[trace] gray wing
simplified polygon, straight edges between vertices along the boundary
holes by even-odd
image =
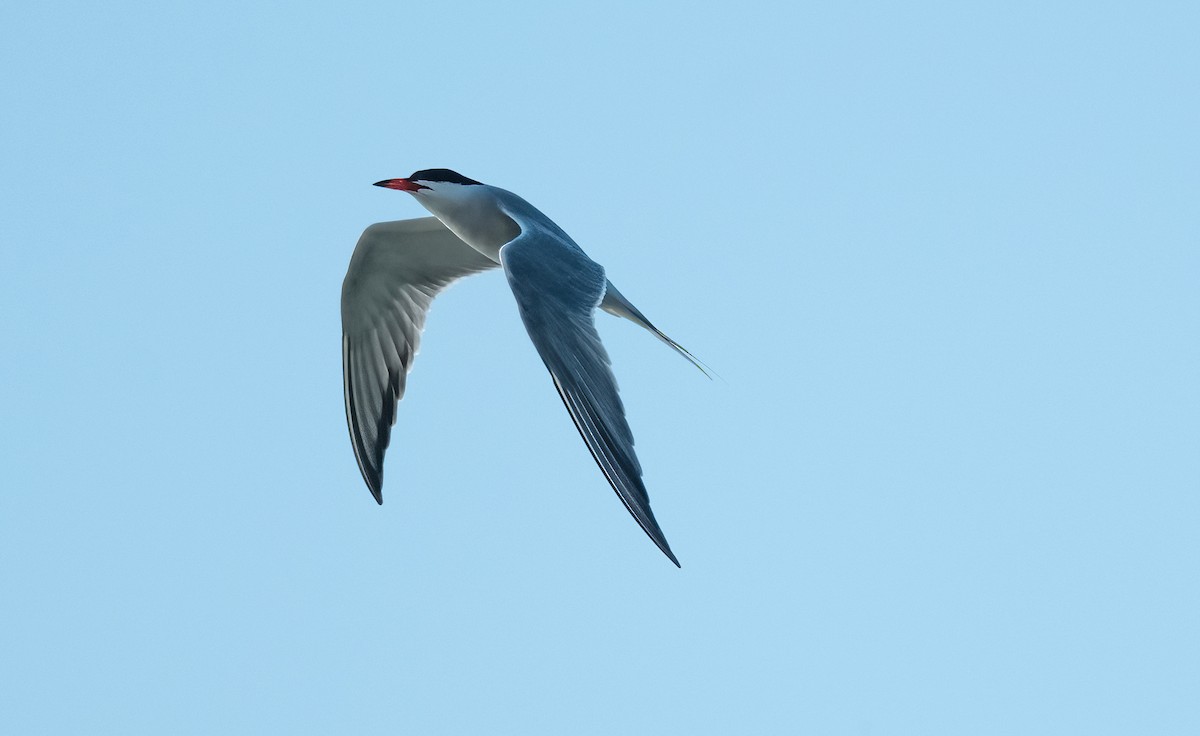
[[[552,377],[555,386],[579,432],[605,476],[639,525],[676,566],[680,566],[651,510],[633,440],[606,351],[595,328],[593,312],[604,296],[606,283],[603,268],[589,259],[578,247],[553,234],[532,227],[502,248],[499,255],[528,333]]]
[[[398,403],[404,393],[407,373],[411,368],[430,304],[438,292],[460,277],[495,267],[495,263],[464,243],[434,217],[373,224],[362,233],[354,252],[343,284],[341,300],[344,390],[348,426],[357,462],[365,481],[377,502],[382,504],[382,466]]]

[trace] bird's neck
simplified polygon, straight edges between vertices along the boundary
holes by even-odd
[[[500,248],[519,235],[521,230],[517,223],[500,209],[496,202],[483,197],[474,197],[449,200],[427,200],[421,202],[425,207],[462,240],[479,252],[498,263]]]

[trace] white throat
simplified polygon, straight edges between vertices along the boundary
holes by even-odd
[[[520,226],[500,209],[498,200],[486,184],[466,185],[441,182],[426,182],[428,189],[418,191],[413,194],[417,201],[471,247],[498,263],[500,248],[520,234]]]

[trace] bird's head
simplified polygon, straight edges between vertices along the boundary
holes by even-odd
[[[448,169],[427,169],[415,172],[407,178],[383,180],[374,185],[407,192],[413,195],[421,205],[463,240],[474,247],[491,251],[510,241],[520,233],[520,226],[501,208],[497,193],[501,191]]]
[[[481,182],[471,179],[449,169],[427,169],[415,172],[407,178],[390,179],[377,182],[373,185],[402,191],[406,191],[418,196],[431,196],[435,198],[452,197],[463,194],[471,187],[481,185]]]

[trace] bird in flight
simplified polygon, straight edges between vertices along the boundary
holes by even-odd
[[[341,298],[344,392],[349,432],[360,471],[375,500],[382,505],[382,475],[384,455],[430,304],[441,290],[459,278],[500,266],[506,275],[524,325],[581,437],[611,486],[646,534],[676,566],[680,566],[653,514],[610,362],[592,317],[596,307],[645,328],[707,374],[706,366],[657,328],[611,284],[604,272],[560,227],[519,196],[446,169],[429,169],[374,185],[411,193],[434,217],[377,223],[367,228],[358,241],[344,281]]]

